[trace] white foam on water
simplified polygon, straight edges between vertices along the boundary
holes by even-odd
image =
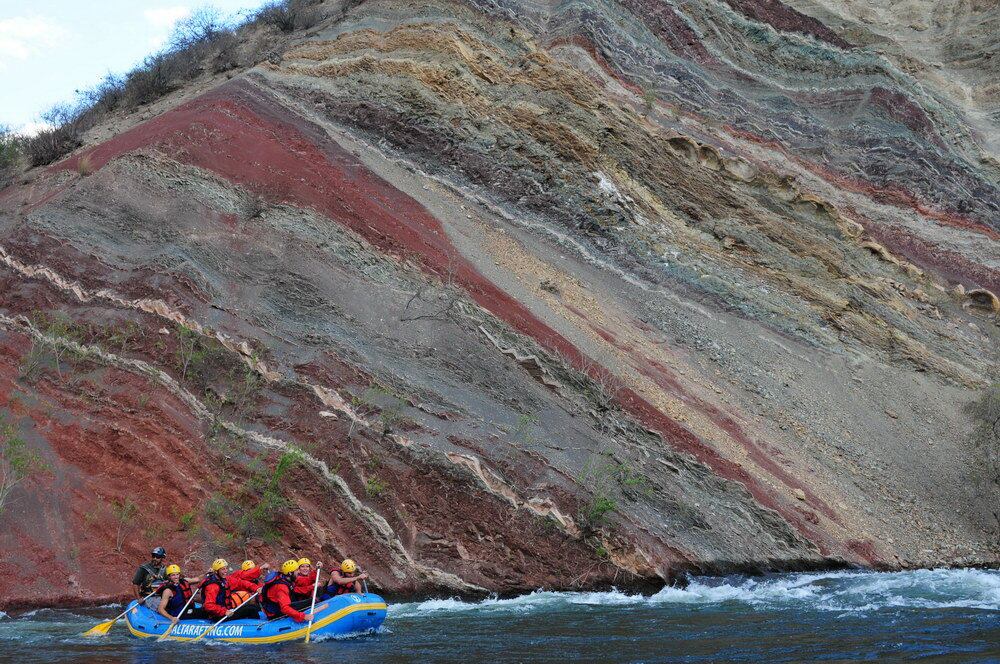
[[[646,602],[647,598],[640,594],[631,595],[615,590],[605,592],[560,593],[564,600],[572,604],[614,606],[641,604]]]
[[[45,618],[50,618],[59,622],[81,620],[91,620],[92,618],[87,616],[75,613],[65,609],[58,609],[43,607],[26,612],[17,616],[14,620],[22,621]]]
[[[389,606],[389,615],[393,618],[466,612],[489,613],[527,613],[575,605],[619,606],[717,605],[733,602],[763,609],[802,608],[842,613],[855,613],[896,607],[933,609],[966,608],[1000,611],[1000,572],[970,569],[942,570],[885,573],[843,571],[835,572],[790,574],[761,577],[705,577],[692,579],[686,588],[666,587],[651,596],[624,593],[616,590],[604,592],[558,592],[538,591],[508,599],[490,598],[470,603],[456,598],[435,599]]]
[[[7,619],[9,619],[10,618],[8,614],[6,612],[0,611],[0,620]]]
[[[500,599],[493,597],[476,602],[466,602],[455,598],[435,599],[412,603],[396,605],[389,605],[389,614],[395,617],[420,614],[444,612],[478,611],[495,612],[511,612],[515,613],[526,612],[549,605],[557,598],[571,593],[560,593],[541,591],[536,591],[529,594],[507,599]]]

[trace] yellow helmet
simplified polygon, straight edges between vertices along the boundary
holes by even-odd
[[[341,564],[340,568],[342,572],[348,574],[352,574],[357,571],[357,566],[355,562],[351,559],[345,559]]]
[[[281,569],[281,574],[290,574],[298,569],[300,565],[299,561],[293,560],[287,560],[282,564]]]
[[[171,564],[166,567],[166,575],[177,574],[181,574],[181,568],[175,564]]]
[[[310,559],[304,557],[300,559],[299,558],[298,563],[300,566],[305,565],[311,565],[312,564]]]
[[[213,561],[210,569],[214,572],[218,571],[221,569],[228,567],[228,562],[224,559],[219,558]]]
[[[245,560],[241,565],[241,570],[245,571],[252,569],[256,566],[253,560]]]

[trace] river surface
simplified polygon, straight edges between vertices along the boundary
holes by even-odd
[[[1000,571],[932,570],[897,573],[833,572],[756,577],[696,577],[686,589],[667,588],[651,596],[609,592],[577,593],[537,592],[515,598],[465,602],[447,598],[392,605],[381,632],[342,640],[265,646],[139,642],[119,623],[107,637],[83,638],[79,633],[121,611],[117,606],[83,610],[43,609],[15,616],[0,615],[0,661],[105,663],[134,662],[234,663],[239,662],[458,662],[480,664],[495,662],[850,662],[859,661],[1000,662]]]

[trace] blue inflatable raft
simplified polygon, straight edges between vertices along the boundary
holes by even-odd
[[[327,600],[317,601],[310,639],[368,633],[377,630],[385,619],[387,608],[385,601],[379,595],[368,593],[364,594],[345,594]],[[265,620],[261,613],[260,620],[244,619],[223,622],[203,639],[248,644],[266,644],[305,639],[308,622],[298,623],[287,617]],[[133,601],[129,606],[126,616],[127,625],[132,635],[141,638],[157,638],[166,631],[171,623],[145,606]],[[193,640],[210,628],[213,623],[206,620],[183,620],[170,632],[169,640]]]

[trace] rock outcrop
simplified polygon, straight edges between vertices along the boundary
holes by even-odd
[[[662,582],[681,572],[998,563],[997,487],[964,406],[997,377],[1000,277],[1000,180],[996,38],[1000,15],[993,3],[908,3],[901,14],[861,0],[575,0],[372,1],[321,5],[327,19],[294,37],[282,54],[196,94],[174,93],[148,118],[116,118],[71,156],[0,193],[0,413],[49,467],[17,488],[0,520],[0,605],[76,602],[120,595],[149,548],[160,543],[190,569],[218,555],[278,559],[290,551],[317,558],[356,557],[388,593],[511,591]]]

